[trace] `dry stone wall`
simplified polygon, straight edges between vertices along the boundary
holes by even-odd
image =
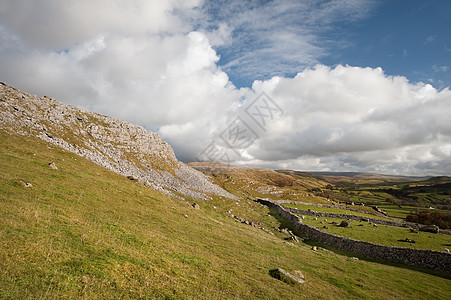
[[[361,212],[361,210],[345,206],[337,205],[331,205],[314,203],[310,203],[297,201],[287,200],[271,200],[275,203],[280,204],[285,204],[304,205],[319,207],[332,208],[333,208],[351,211],[357,212]],[[364,212],[366,213],[378,216],[380,216],[381,215],[375,212]]]
[[[344,214],[340,214],[323,212],[319,212],[306,210],[302,210],[294,208],[284,207],[288,212],[305,215],[311,216],[331,218],[336,218],[353,220],[357,220],[359,221],[365,219],[370,222],[377,224],[392,226],[399,227],[409,227],[417,229],[420,227],[418,226],[413,227],[405,223],[401,223],[387,220],[380,219],[368,218],[360,216]],[[414,224],[417,225],[419,224]]]
[[[321,231],[314,227],[303,223],[299,217],[291,213],[278,204],[272,202],[264,199],[258,199],[258,202],[267,206],[275,210],[283,218],[291,222],[299,233],[311,239],[334,247],[338,249],[364,256],[381,260],[425,268],[451,272],[451,254],[449,253],[430,250],[421,250],[398,247],[385,246],[347,238]]]
[[[418,230],[425,225],[409,222],[397,220],[397,219],[384,216],[384,218],[392,220],[377,219],[351,215],[321,212],[319,212],[308,210],[303,210],[284,206],[285,210],[294,213],[305,215],[320,217],[339,218],[344,219],[357,220],[368,219],[368,221],[377,224],[399,227],[403,227],[410,228]],[[363,213],[360,210],[341,206],[333,205],[328,205],[312,203],[308,203],[296,201],[286,200],[270,200],[273,202],[279,204],[309,205],[310,206],[322,207],[333,208]],[[447,230],[439,229],[439,234],[444,234],[451,235],[451,231]],[[369,213],[376,216],[376,213]]]

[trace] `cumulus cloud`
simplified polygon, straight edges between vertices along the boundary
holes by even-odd
[[[123,0],[112,1],[106,0],[80,0],[76,1],[72,0],[63,2],[57,0],[5,0],[0,5],[1,24],[22,38],[28,43],[44,49],[64,49],[77,43],[95,39],[100,34],[125,35],[150,34],[182,32],[187,30],[173,12],[177,10],[189,10],[197,7],[200,3],[194,0],[188,1],[179,1],[175,0],[159,1],[135,0],[131,1]]]
[[[3,1],[0,8],[1,23],[0,40],[2,41],[0,74],[6,81],[39,94],[47,94],[72,104],[139,123],[156,130],[165,125],[183,124],[206,115],[217,109],[225,109],[235,97],[226,74],[216,64],[219,58],[205,33],[194,31],[190,24],[182,24],[183,17],[178,15],[183,13],[184,17],[194,15],[199,3],[195,1],[111,1],[67,1],[63,4],[59,1],[22,1]]]
[[[0,79],[27,91],[56,98],[61,101],[137,123],[158,132],[174,147],[179,158],[185,161],[194,160],[211,144],[234,153],[233,163],[265,167],[307,170],[364,171],[405,174],[451,174],[451,128],[448,121],[451,110],[451,93],[448,88],[440,91],[430,85],[421,83],[415,84],[400,76],[386,76],[381,68],[363,68],[340,65],[332,68],[321,64],[308,68],[304,66],[316,63],[325,49],[318,46],[319,32],[327,31],[337,18],[360,19],[369,13],[372,1],[324,1],[316,3],[293,1],[250,2],[250,6],[243,7],[241,1],[224,2],[119,0],[71,1],[16,0],[0,2]],[[243,74],[263,74],[248,88],[236,88],[229,80],[228,70],[232,68],[239,68]],[[237,132],[230,125],[239,123],[251,131],[245,147],[228,147],[224,137]],[[265,104],[276,105],[279,110],[262,128],[257,119],[271,112]],[[222,48],[230,58],[222,68],[217,50]],[[264,91],[272,102],[253,102]],[[261,113],[256,120],[250,113],[250,107]]]
[[[407,171],[412,173],[414,168],[426,167],[421,163],[436,161],[438,166],[441,162],[448,160],[449,148],[451,141],[451,128],[448,121],[451,110],[451,92],[448,88],[439,92],[429,84],[410,84],[406,78],[397,76],[386,76],[380,68],[362,68],[346,66],[338,66],[334,68],[319,65],[299,73],[293,78],[282,78],[276,77],[267,81],[256,81],[252,87],[257,91],[265,91],[286,110],[285,118],[276,125],[284,129],[274,130],[275,134],[265,136],[258,141],[258,146],[251,150],[252,156],[262,161],[297,160],[311,157],[320,158],[315,169],[323,169],[322,161],[331,157],[335,158],[335,168],[351,170],[365,169],[382,170],[390,173]]]

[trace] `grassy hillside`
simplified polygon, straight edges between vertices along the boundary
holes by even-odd
[[[185,203],[149,189],[68,152],[39,140],[0,132],[0,299],[75,299],[136,299],[140,298],[197,299],[342,299],[346,298],[355,299],[450,299],[451,287],[449,275],[363,260],[355,261],[344,255],[321,251],[313,252],[307,244],[287,244],[282,233],[276,230],[280,225],[267,208],[248,200],[233,201],[219,196],[211,201],[199,203],[201,209],[196,209]],[[290,285],[272,278],[268,271],[278,267],[291,271],[300,270],[305,274],[307,282],[302,285]],[[231,209],[238,215],[271,230],[273,234],[236,221],[226,214]],[[48,167],[49,162],[54,162],[58,170]],[[20,181],[32,183],[32,187],[25,187]]]

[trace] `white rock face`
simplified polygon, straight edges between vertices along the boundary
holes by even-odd
[[[231,194],[209,181],[208,177],[177,160],[172,148],[157,134],[147,130],[143,127],[60,103],[48,97],[40,97],[22,92],[1,82],[0,87],[0,129],[5,129],[23,135],[37,137],[50,143],[88,159],[114,172],[124,176],[131,176],[148,186],[165,193],[180,198],[187,196],[206,200],[213,194],[234,198]]]

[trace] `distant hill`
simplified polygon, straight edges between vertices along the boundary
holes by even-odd
[[[344,185],[381,184],[391,184],[398,183],[419,181],[426,180],[430,178],[430,176],[411,176],[389,175],[372,173],[354,172],[328,172],[306,171],[306,173],[331,183],[339,185]]]
[[[328,183],[320,179],[306,173],[288,170],[279,170],[275,171],[270,169],[243,167],[218,163],[198,162],[190,162],[188,165],[212,177],[214,182],[230,192],[240,196],[253,197],[260,197],[278,199],[289,199],[302,201],[319,202],[325,202],[324,198],[315,196],[310,190],[325,187]]]

